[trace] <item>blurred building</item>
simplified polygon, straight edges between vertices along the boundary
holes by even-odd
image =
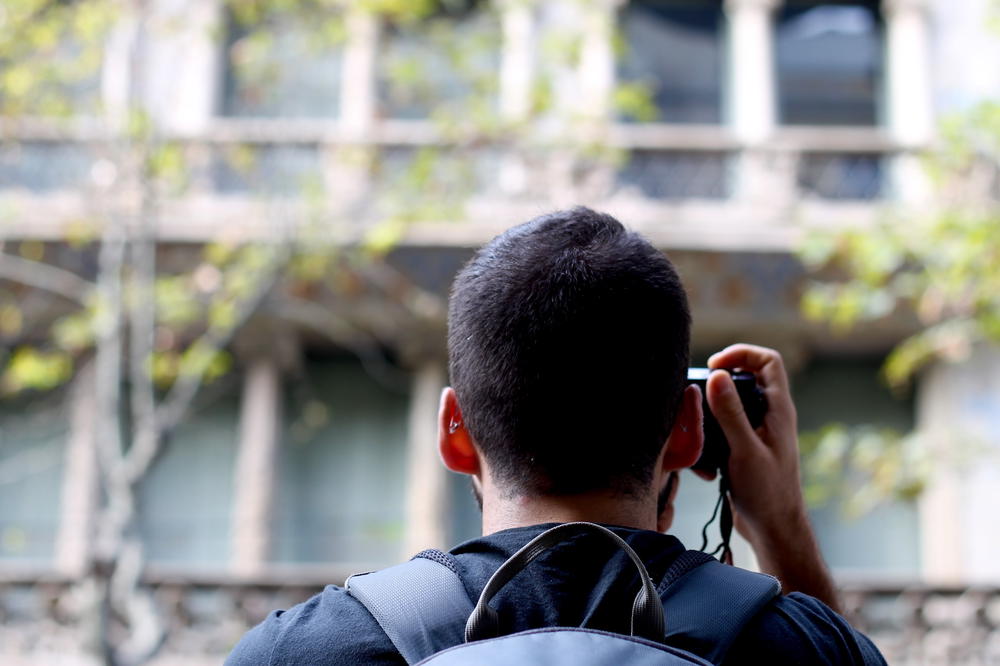
[[[611,213],[670,252],[693,295],[696,360],[738,339],[776,346],[790,362],[803,431],[834,421],[910,429],[947,427],[960,414],[987,420],[1000,399],[995,360],[925,374],[911,399],[892,398],[876,377],[883,354],[910,329],[900,320],[842,338],[801,318],[798,304],[806,275],[793,251],[808,229],[872,224],[891,206],[924,207],[932,194],[918,162],[942,114],[1000,92],[1000,50],[986,31],[986,0],[826,0],[657,0],[531,3],[510,0],[490,19],[471,12],[456,19],[455,35],[494,31],[498,45],[482,59],[498,76],[497,108],[508,119],[527,117],[554,30],[579,27],[578,57],[553,79],[555,104],[604,122],[606,141],[624,154],[622,162],[588,161],[570,150],[490,150],[477,157],[476,188],[463,218],[409,226],[391,261],[424,288],[444,296],[452,275],[476,247],[506,227],[553,208],[582,202]],[[242,343],[231,391],[206,395],[143,487],[142,521],[150,562],[147,579],[174,620],[162,664],[217,659],[263,611],[293,602],[321,584],[476,535],[479,517],[465,483],[436,464],[436,401],[446,378],[443,339],[387,353],[393,361],[365,359],[274,321],[258,340]],[[262,197],[291,197],[310,177],[344,200],[372,200],[391,173],[420,147],[446,141],[432,120],[433,102],[386,96],[387,61],[435,61],[433,46],[362,14],[352,15],[343,45],[320,51],[303,48],[294,31],[276,31],[270,88],[249,88],[226,56],[242,30],[210,1],[158,0],[163,11],[183,17],[170,34],[150,35],[145,45],[153,77],[144,92],[161,125],[201,155],[193,189],[164,212],[157,232],[165,247],[199,243],[235,227]],[[834,505],[813,514],[825,552],[862,621],[903,664],[990,641],[997,656],[995,599],[970,595],[962,585],[1000,581],[996,530],[984,529],[995,494],[992,471],[965,482],[949,477],[918,505],[892,504],[852,522]],[[32,403],[0,403],[0,660],[15,664],[18,651],[49,655],[72,640],[55,600],[83,568],[94,518],[93,395],[83,375],[64,391]],[[87,127],[54,129],[42,122],[14,127],[18,147],[0,150],[0,206],[3,238],[60,241],[68,221],[84,209],[93,165]],[[652,123],[619,118],[611,100],[618,81],[651,85],[658,118]],[[714,490],[685,478],[677,532],[694,547]],[[384,153],[383,172],[350,170],[337,151],[349,145],[375,145]],[[100,93],[112,109],[120,92],[122,50],[111,43],[104,63]],[[221,156],[234,145],[254,145],[258,158],[251,173],[233,171]],[[460,80],[444,66],[432,67],[431,100],[446,99]]]

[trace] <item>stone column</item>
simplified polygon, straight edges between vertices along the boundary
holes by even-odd
[[[341,110],[340,123],[341,129],[350,134],[363,134],[371,128],[375,118],[376,102],[376,53],[378,48],[379,28],[377,19],[372,13],[360,8],[350,8],[346,14],[347,39],[345,44],[342,65],[340,105]]]
[[[729,79],[727,96],[729,122],[734,135],[744,148],[737,159],[735,195],[738,199],[752,200],[765,205],[772,204],[775,198],[786,198],[794,188],[794,164],[790,165],[785,157],[765,148],[772,138],[777,125],[777,92],[774,67],[773,13],[779,4],[778,0],[726,0],[725,9],[728,20],[729,50]]]
[[[725,6],[728,21],[729,43],[729,90],[727,95],[731,125],[734,133],[740,140],[750,145],[760,145],[771,138],[777,122],[777,95],[775,79],[773,45],[773,13],[779,4],[778,0],[727,0]]]
[[[502,39],[500,70],[499,110],[503,121],[516,127],[528,121],[531,114],[532,90],[535,79],[535,56],[533,46],[536,30],[534,3],[521,0],[505,0],[500,4]],[[499,168],[499,187],[502,193],[509,196],[522,194],[528,189],[530,178],[527,166],[515,147],[504,155]]]
[[[919,161],[919,151],[926,149],[933,137],[935,124],[931,94],[928,9],[926,0],[883,0],[882,4],[886,25],[886,38],[887,126],[892,137],[900,146],[902,150],[895,160],[892,171],[893,189],[897,199],[903,203],[915,205],[925,204],[930,196],[929,182]]]
[[[215,112],[222,75],[219,42],[222,32],[222,10],[218,0],[154,0],[142,8],[124,12],[109,41],[102,70],[102,96],[111,118],[120,120],[133,105],[146,109],[161,129],[188,135],[204,132]]]
[[[223,76],[223,43],[225,39],[222,9],[218,0],[157,0],[153,3],[155,20],[148,30],[148,82],[145,99],[159,126],[169,131],[187,135],[204,134],[216,112]]]
[[[346,13],[347,38],[344,47],[341,65],[340,94],[340,114],[337,127],[341,138],[340,143],[326,145],[324,152],[324,178],[329,193],[339,212],[349,216],[352,208],[363,204],[369,189],[369,178],[374,151],[369,143],[376,118],[377,100],[376,60],[379,40],[379,24],[376,16],[362,8],[352,7]]]
[[[281,374],[278,362],[272,358],[261,356],[250,361],[244,379],[240,418],[240,437],[235,467],[230,568],[236,575],[249,576],[259,573],[269,560],[272,541],[271,520],[277,480],[279,435],[281,418]]]
[[[535,65],[533,47],[535,31],[534,8],[532,3],[521,0],[505,0],[501,5],[502,51],[501,49],[499,106],[502,117],[507,121],[516,122],[525,120],[530,112]]]
[[[447,496],[448,472],[444,467],[438,454],[437,417],[441,392],[446,383],[446,378],[443,361],[429,360],[419,367],[414,377],[408,424],[407,482],[406,497],[406,528],[404,542],[404,557],[408,557],[426,548],[448,548],[448,507]]]
[[[933,583],[993,583],[1000,578],[1000,560],[995,556],[1000,549],[1000,532],[994,529],[996,508],[1000,498],[1000,465],[997,461],[1000,444],[1000,352],[985,345],[974,350],[968,360],[956,364],[940,363],[922,375],[918,397],[918,429],[931,453],[932,477],[930,486],[920,500],[921,563],[924,578]]]
[[[56,570],[68,576],[75,577],[82,576],[87,569],[92,550],[100,480],[96,446],[97,433],[94,366],[88,363],[74,380],[70,395],[70,420],[60,501],[59,528],[56,539],[54,559]]]
[[[586,118],[601,123],[610,119],[614,111],[612,103],[615,84],[615,56],[613,50],[613,37],[617,11],[623,0],[593,0],[584,5],[582,19],[582,40],[579,66],[580,88],[579,109]]]

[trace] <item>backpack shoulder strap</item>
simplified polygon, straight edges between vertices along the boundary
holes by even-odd
[[[438,551],[423,551],[409,561],[389,568],[369,573],[353,575],[346,582],[347,591],[367,608],[408,664],[414,664],[430,655],[463,642],[465,624],[474,607],[449,555]]]
[[[695,551],[687,551],[667,571],[658,589],[664,605],[667,643],[671,645],[690,651],[715,664],[721,664],[729,649],[736,640],[747,623],[782,592],[779,581],[774,577],[724,564],[705,554]]]

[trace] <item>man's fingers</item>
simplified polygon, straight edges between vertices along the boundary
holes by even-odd
[[[711,373],[707,383],[707,396],[710,408],[725,434],[731,449],[734,453],[747,452],[747,447],[760,446],[760,441],[750,424],[744,410],[738,393],[731,377],[724,370]]]
[[[753,373],[759,376],[765,386],[774,387],[787,391],[788,383],[783,361],[781,356],[777,351],[759,346],[740,343],[728,347],[710,357],[708,361],[709,367],[713,369],[730,368],[739,368]]]

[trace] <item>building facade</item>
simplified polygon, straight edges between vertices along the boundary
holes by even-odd
[[[875,224],[890,210],[922,210],[934,195],[920,164],[942,115],[1000,93],[1000,69],[966,65],[1000,61],[1000,44],[987,34],[987,0],[828,0],[609,0],[542,2],[498,0],[491,8],[462,4],[444,41],[469,49],[470,66],[493,76],[494,112],[507,123],[532,120],[541,80],[555,112],[538,119],[538,144],[492,147],[473,154],[473,186],[460,219],[420,220],[407,225],[389,261],[429,292],[445,297],[451,277],[476,246],[513,224],[553,208],[582,203],[608,211],[670,253],[692,293],[695,361],[738,339],[778,347],[789,361],[803,431],[835,421],[939,432],[959,421],[990,434],[1000,398],[992,355],[924,374],[912,398],[896,399],[878,382],[877,370],[884,353],[911,329],[896,320],[840,337],[800,316],[799,299],[807,276],[795,252],[810,230]],[[225,387],[202,398],[142,487],[141,520],[149,561],[146,579],[170,623],[167,642],[155,664],[213,663],[268,609],[296,602],[321,585],[476,535],[478,515],[466,483],[440,468],[435,450],[437,397],[447,381],[442,338],[373,362],[280,324],[236,349],[238,364]],[[224,234],[264,234],[269,201],[292,201],[312,182],[344,212],[377,201],[395,174],[423,148],[453,143],[433,117],[442,104],[461,95],[463,82],[432,39],[348,6],[343,39],[330,48],[306,48],[292,27],[275,26],[263,85],[236,64],[248,30],[213,0],[156,0],[156,11],[175,19],[169,31],[149,33],[140,45],[149,70],[141,98],[163,132],[183,143],[192,161],[191,187],[161,214],[155,234],[165,248],[195,246]],[[918,504],[888,504],[853,521],[835,504],[814,511],[820,541],[858,622],[870,630],[895,663],[976,663],[1000,653],[996,596],[987,586],[1000,582],[994,530],[984,530],[999,468],[985,464],[972,475],[946,468]],[[0,402],[0,659],[6,663],[90,663],[79,649],[70,590],[85,568],[92,539],[97,478],[92,376],[82,372],[67,387],[32,403]],[[6,125],[0,155],[0,233],[6,241],[64,242],[68,223],[84,214],[95,175],[93,126],[39,121]],[[691,477],[682,484],[677,533],[695,547],[715,490]],[[108,114],[123,104],[128,45],[113,37],[107,48],[98,88]],[[584,119],[617,159],[595,159],[560,140],[560,117]],[[613,102],[633,83],[647,87],[655,113],[636,121]],[[388,81],[413,61],[429,63],[428,75],[398,96]],[[360,145],[378,152],[379,169],[357,169],[343,150]],[[226,156],[246,145],[256,152],[252,168],[237,171]],[[573,58],[550,58],[570,33]],[[752,558],[744,544],[736,559]]]

